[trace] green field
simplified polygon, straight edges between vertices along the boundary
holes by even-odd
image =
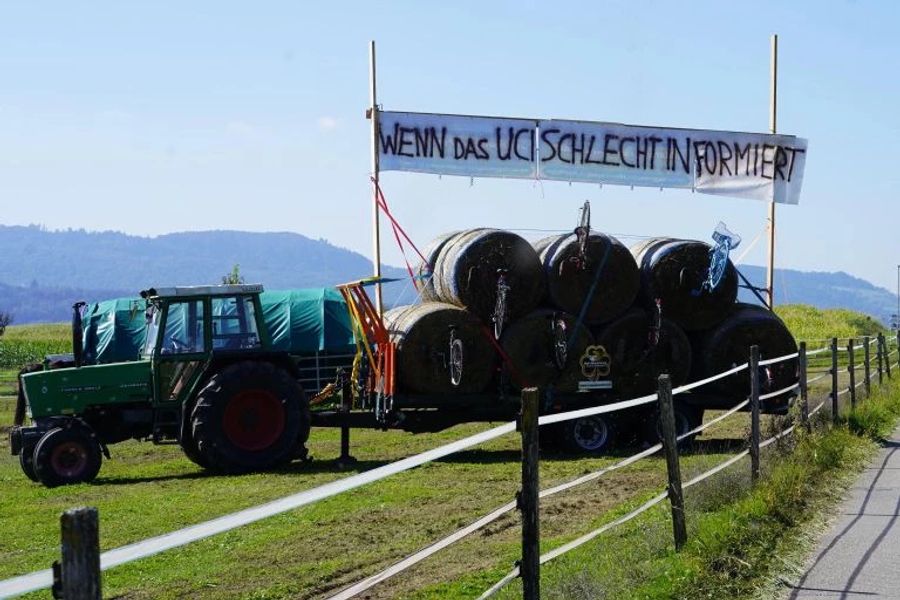
[[[377,571],[512,499],[519,484],[518,439],[512,434],[479,447],[322,502],[104,573],[104,595],[132,598],[227,597],[256,598],[317,598]],[[119,546],[346,476],[329,462],[338,455],[338,432],[316,429],[309,445],[314,461],[273,473],[232,476],[208,476],[182,456],[178,447],[129,442],[110,447],[113,454],[94,483],[49,490],[27,480],[8,451],[5,435],[0,438],[0,520],[5,526],[0,542],[0,579],[49,566],[58,553],[58,516],[64,509],[85,504],[100,508],[102,549]],[[511,513],[484,530],[373,589],[367,598],[471,597],[481,592],[507,571],[519,552],[517,514]],[[542,505],[542,542],[547,549],[580,535],[665,485],[665,463],[656,457],[544,501]],[[400,432],[353,431],[352,450],[359,461],[353,473],[428,449],[488,427],[488,425],[462,425],[441,433],[412,435]],[[686,478],[700,472],[742,446],[748,427],[747,415],[741,413],[706,432],[686,455],[681,467]],[[817,328],[818,315],[804,308],[785,313],[790,326],[812,338],[829,338],[836,322],[845,336],[875,332],[872,320],[827,316]],[[55,352],[65,351],[68,337],[66,326],[11,327],[0,348],[26,356],[42,343]],[[577,458],[543,454],[541,470],[542,488],[614,463],[619,457]],[[0,371],[0,422],[4,431],[12,419],[12,389],[1,382],[17,364]],[[813,390],[821,398],[825,388]],[[622,449],[623,457],[635,449]]]

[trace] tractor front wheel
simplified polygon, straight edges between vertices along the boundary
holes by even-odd
[[[225,472],[241,472],[270,469],[290,461],[294,454],[298,443],[304,443],[308,437],[310,425],[308,405],[301,387],[286,371],[268,362],[244,361],[229,366],[211,377],[199,393],[192,414],[192,435],[201,459],[212,469]]]
[[[26,476],[31,480],[37,482],[38,478],[35,472],[34,465],[34,455],[35,445],[31,444],[22,447],[19,453],[19,460],[21,469]]]
[[[33,457],[33,466],[37,479],[47,487],[51,487],[93,481],[101,467],[102,457],[100,445],[85,427],[53,428],[42,436],[35,447]]]

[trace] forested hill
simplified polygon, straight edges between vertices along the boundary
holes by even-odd
[[[71,303],[77,300],[94,301],[113,297],[135,295],[139,290],[158,285],[192,285],[216,283],[237,263],[246,282],[261,282],[269,289],[282,289],[327,286],[369,276],[371,272],[371,261],[358,253],[294,233],[281,232],[261,233],[218,231],[174,233],[155,237],[140,237],[115,232],[49,231],[36,227],[0,226],[0,311],[12,312],[16,323],[67,320]],[[858,310],[886,322],[896,307],[896,298],[891,292],[844,273],[825,273],[784,270],[776,272],[776,299],[778,303],[807,303],[821,308],[840,307]],[[401,303],[413,300],[405,269],[384,266],[384,276],[404,279],[386,288],[386,299],[390,305],[401,295]],[[764,281],[763,268],[744,265],[740,270],[758,286]],[[751,298],[745,291],[741,298]]]

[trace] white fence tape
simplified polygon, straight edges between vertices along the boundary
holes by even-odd
[[[830,352],[831,349],[828,347],[825,347],[810,351],[808,350],[806,354],[808,355],[806,356],[812,356],[820,354],[827,352]]]
[[[807,381],[807,385],[809,385],[827,377],[830,377],[831,374],[829,369],[829,372],[827,372],[814,378]]]
[[[384,570],[357,583],[332,596],[327,600],[347,600],[391,577],[407,569],[498,519],[515,508],[514,501],[500,507],[469,525],[432,544],[416,553],[407,557]],[[610,466],[547,489],[540,492],[539,497],[543,499],[585,483],[595,480],[607,473],[623,468],[655,453],[662,449],[662,444],[656,444],[638,453],[624,459]],[[708,429],[748,405],[750,400],[744,400],[724,413],[679,436],[679,441]]]
[[[792,359],[799,357],[799,352],[794,352],[794,353],[773,358],[759,361],[759,366],[765,366]]]
[[[590,416],[618,411],[650,403],[658,399],[655,393],[650,395],[644,396],[638,398],[605,405],[554,414],[546,415],[539,417],[539,425],[546,425]]]
[[[825,401],[823,401],[812,410],[810,412],[808,416],[811,418],[812,417],[820,410],[824,407],[825,403]]]
[[[799,388],[799,383],[794,383],[784,388],[758,396],[760,401],[766,400],[786,393]]]
[[[352,476],[276,500],[165,534],[107,551],[101,554],[101,569],[104,570],[234,529],[238,527],[324,499],[385,478],[515,431],[515,422],[510,422],[485,431],[416,455]],[[0,582],[0,599],[41,589],[52,586],[52,574],[49,569]]]

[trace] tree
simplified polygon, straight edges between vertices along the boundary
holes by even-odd
[[[240,272],[240,264],[234,264],[232,268],[231,272],[222,277],[222,285],[242,284],[244,283],[244,279]]]
[[[8,313],[0,312],[0,336],[2,336],[5,332],[6,327],[12,322],[12,316]]]

